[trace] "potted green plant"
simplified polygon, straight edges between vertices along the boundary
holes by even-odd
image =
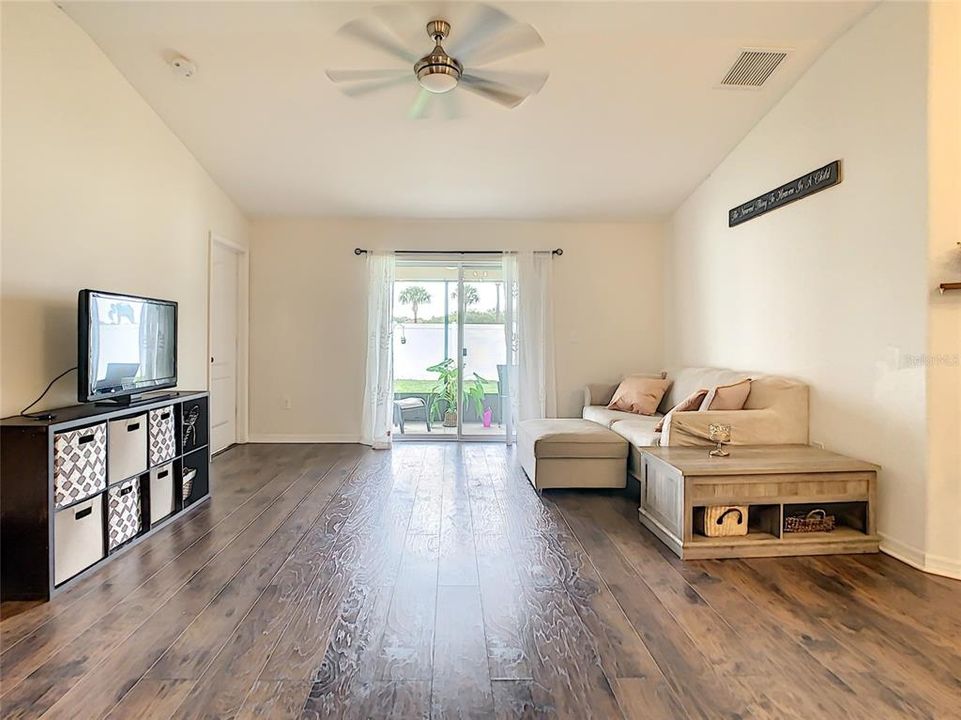
[[[426,369],[439,375],[434,386],[431,390],[428,404],[431,417],[436,420],[442,420],[443,427],[456,427],[458,423],[458,369],[453,359],[449,358]],[[485,379],[474,372],[473,377],[464,388],[464,403],[472,403],[479,417],[484,413],[485,386]]]
[[[458,420],[458,369],[453,359],[448,358],[443,361],[427,368],[428,372],[438,373],[438,379],[430,392],[429,411],[434,419],[442,419],[443,427],[456,427]],[[441,406],[443,401],[443,413]]]

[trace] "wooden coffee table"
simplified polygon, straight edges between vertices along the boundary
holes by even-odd
[[[639,520],[681,558],[693,559],[805,555],[878,552],[875,516],[877,465],[809,446],[780,445],[776,446],[728,446],[729,458],[709,457],[710,447],[679,447],[645,448],[641,456]],[[695,520],[702,508],[717,505],[748,505],[748,535],[728,537],[708,537],[697,532]],[[838,526],[830,532],[788,534],[784,532],[784,516],[821,508],[836,516]]]

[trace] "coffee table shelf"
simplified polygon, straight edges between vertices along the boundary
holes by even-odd
[[[711,458],[706,447],[648,448],[641,455],[641,494],[639,513],[641,522],[683,559],[693,559],[877,552],[878,544],[874,521],[877,465],[808,446],[793,445],[785,446],[731,446],[728,458]],[[748,506],[748,534],[739,536],[710,537],[697,533],[697,519],[704,508],[717,505]],[[789,514],[801,513],[820,507],[837,517],[838,526],[831,532],[785,533],[784,520]]]
[[[761,531],[749,531],[747,535],[739,536],[715,537],[710,537],[694,534],[691,541],[693,545],[712,546],[748,544],[765,541],[779,541],[779,538],[773,534]]]

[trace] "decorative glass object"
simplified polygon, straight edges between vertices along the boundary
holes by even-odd
[[[709,424],[710,439],[716,443],[716,448],[709,452],[711,457],[725,457],[729,456],[729,452],[724,449],[724,443],[730,443],[731,439],[731,424]]]

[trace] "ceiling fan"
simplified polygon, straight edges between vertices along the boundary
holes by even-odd
[[[543,39],[532,26],[518,22],[499,10],[488,5],[473,4],[473,11],[463,24],[454,29],[452,23],[435,15],[423,25],[424,14],[418,12],[416,5],[387,5],[374,8],[375,22],[365,17],[350,21],[339,30],[338,34],[382,51],[405,63],[405,68],[362,70],[328,70],[326,75],[349,96],[358,96],[397,86],[418,83],[420,90],[408,114],[413,118],[424,118],[433,102],[440,100],[445,106],[448,117],[456,117],[458,113],[456,89],[461,88],[507,108],[514,108],[542,88],[548,77],[547,73],[522,72],[481,69],[485,65],[543,46]],[[412,28],[426,27],[426,33],[435,46],[425,54],[414,49],[419,43],[413,36]],[[449,53],[443,46],[450,36]]]

